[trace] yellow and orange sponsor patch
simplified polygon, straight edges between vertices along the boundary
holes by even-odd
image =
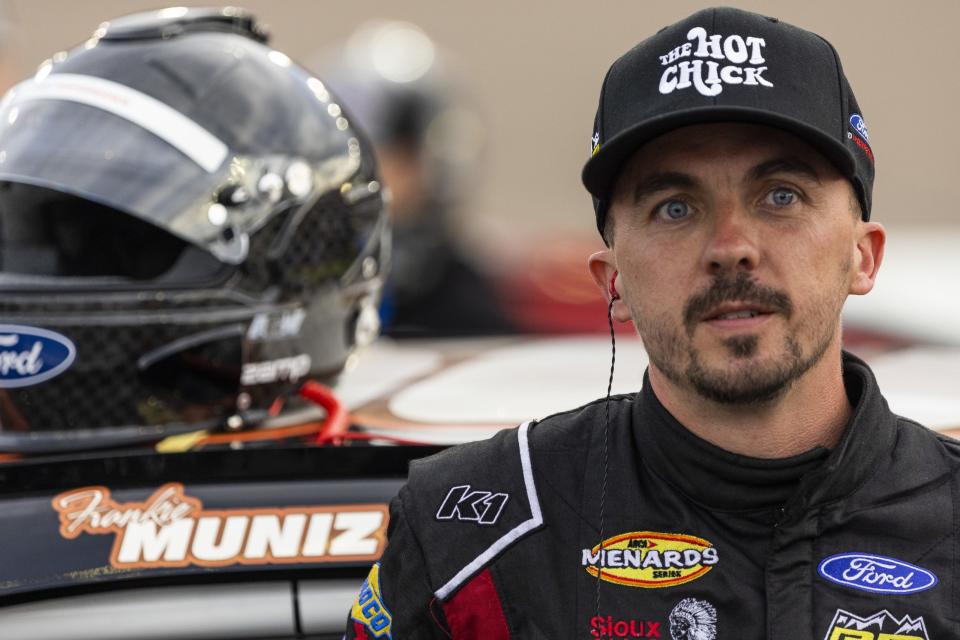
[[[379,578],[380,562],[372,566],[370,572],[361,587],[360,593],[351,610],[351,618],[362,625],[372,634],[374,638],[392,640],[392,617],[382,599]]]
[[[698,579],[710,571],[720,561],[717,549],[708,540],[685,534],[641,531],[621,534],[609,538],[593,548],[582,550],[581,563],[590,575],[612,583],[641,588],[659,588],[675,586]]]

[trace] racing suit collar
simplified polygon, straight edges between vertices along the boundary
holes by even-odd
[[[696,436],[676,420],[658,400],[646,376],[635,407],[634,434],[642,456],[650,470],[682,491],[689,499],[711,509],[727,511],[785,511],[787,517],[794,508],[839,499],[855,490],[870,475],[874,461],[892,446],[896,428],[895,417],[889,412],[871,371],[864,362],[852,355],[843,353],[844,383],[853,408],[852,418],[837,446],[832,451],[819,447],[795,456],[779,459],[762,459],[731,453]]]
[[[886,399],[882,396],[872,371],[865,362],[844,351],[842,361],[844,381],[853,409],[851,420],[839,442],[826,461],[820,468],[803,479],[797,498],[789,507],[800,508],[821,504],[845,498],[865,483],[879,467],[880,460],[890,454],[896,442],[898,417],[890,411]]]

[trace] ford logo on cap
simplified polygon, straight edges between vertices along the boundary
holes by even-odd
[[[29,386],[51,379],[69,368],[75,358],[76,348],[68,338],[56,332],[28,326],[0,324],[0,388],[12,388]]]
[[[850,117],[850,124],[859,135],[865,140],[869,142],[868,130],[864,119],[858,114],[852,114]]]
[[[831,556],[823,560],[818,567],[819,574],[826,579],[841,585],[869,592],[889,594],[910,594],[930,589],[939,581],[933,573],[917,566],[888,557],[862,553],[845,553]]]

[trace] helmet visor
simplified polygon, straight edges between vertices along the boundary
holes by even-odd
[[[225,262],[238,263],[246,257],[247,235],[262,226],[274,212],[338,186],[355,172],[360,164],[347,132],[342,132],[342,145],[331,146],[342,151],[319,161],[268,155],[250,159],[233,153],[226,144],[181,113],[155,99],[129,87],[99,78],[74,74],[51,74],[45,78],[29,80],[9,91],[0,107],[0,181],[25,183],[71,194],[136,216],[208,250]]]
[[[0,182],[0,284],[53,285],[63,280],[76,284],[134,286],[174,285],[212,282],[224,269],[224,265],[210,253],[147,221],[85,199],[37,186],[12,182]]]

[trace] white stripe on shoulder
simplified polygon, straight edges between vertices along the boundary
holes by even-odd
[[[462,569],[458,573],[439,589],[435,591],[436,597],[442,601],[457,589],[507,547],[530,531],[540,526],[543,522],[541,510],[534,481],[528,441],[528,430],[531,422],[527,421],[520,426],[518,432],[519,450],[526,493],[531,512],[531,518],[523,522],[505,534],[486,550]]]

